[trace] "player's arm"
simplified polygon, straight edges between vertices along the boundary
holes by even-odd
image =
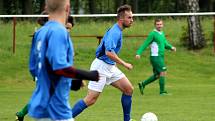
[[[132,64],[128,63],[127,63],[120,58],[118,56],[115,52],[115,50],[117,46],[117,42],[119,41],[116,41],[121,39],[121,34],[116,32],[110,32],[108,36],[107,35],[107,40],[109,40],[104,43],[105,49],[105,54],[112,60],[119,64],[124,66],[125,68],[129,69],[129,70],[133,68]]]
[[[167,39],[166,41],[166,37],[164,43],[165,41],[165,49],[170,49],[168,50],[176,51],[176,47],[172,46],[168,41]]]
[[[136,52],[136,58],[139,59],[141,54],[142,54],[142,53],[150,44],[153,40],[153,32],[151,32],[148,36],[147,38],[143,43],[138,49]]]
[[[165,49],[172,50],[172,51],[176,51],[176,47],[173,46],[166,41],[165,45]]]
[[[128,63],[124,61],[120,58],[119,58],[115,52],[110,51],[106,51],[106,55],[111,59],[117,63],[124,66],[125,68],[129,69],[129,70],[133,68],[132,64]]]
[[[164,43],[165,41],[165,49],[167,49],[171,50],[172,46],[169,42],[168,44],[168,41],[165,39]]]
[[[88,80],[97,81],[99,80],[99,76],[98,71],[89,71],[73,68],[75,67],[66,67],[68,68],[59,69],[54,71],[55,74],[58,75],[68,77],[70,78],[74,78],[82,80]]]
[[[67,77],[72,78],[71,85],[70,89],[74,91],[78,91],[80,88],[84,86],[84,81],[82,80],[87,80],[98,81],[99,77],[98,72],[96,71],[88,71],[72,68],[74,67],[67,67],[69,68],[60,69],[53,72],[58,75]]]

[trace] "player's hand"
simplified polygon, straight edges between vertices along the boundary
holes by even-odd
[[[83,80],[79,79],[72,79],[71,84],[71,85],[70,89],[74,91],[78,91],[82,86],[83,88]]]
[[[136,59],[140,59],[140,55],[136,55],[135,57]]]
[[[175,52],[176,52],[176,47],[172,47],[171,50]]]
[[[129,63],[125,63],[124,65],[126,69],[127,68],[129,70],[131,70],[133,67],[133,65]]]

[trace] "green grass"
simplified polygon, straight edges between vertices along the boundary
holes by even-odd
[[[214,91],[215,87],[215,78],[214,74],[215,62],[215,57],[213,51],[213,47],[210,40],[208,45],[205,49],[198,51],[188,51],[184,48],[180,46],[179,39],[182,32],[182,26],[186,25],[186,19],[167,19],[165,22],[165,33],[168,34],[168,39],[178,48],[176,53],[166,51],[166,64],[168,69],[166,89],[173,95],[169,96],[159,96],[159,85],[157,81],[146,87],[144,96],[141,96],[138,89],[137,84],[140,80],[143,80],[150,76],[152,73],[148,55],[149,51],[144,52],[141,60],[134,60],[135,52],[139,45],[144,40],[141,38],[124,38],[124,44],[121,52],[119,56],[126,61],[131,62],[134,66],[133,70],[129,71],[120,66],[119,67],[127,76],[132,83],[134,88],[132,111],[132,117],[138,121],[143,113],[150,112],[154,112],[158,117],[159,121],[214,121],[215,110],[215,95]],[[24,106],[29,100],[35,85],[30,76],[28,69],[28,58],[31,39],[28,35],[32,34],[36,25],[37,24],[26,22],[19,22],[17,25],[17,38],[16,53],[12,55],[12,27],[11,23],[4,24],[0,21],[0,94],[0,109],[3,109],[0,113],[0,121],[11,121],[15,118],[14,114]],[[96,104],[84,111],[81,115],[77,117],[76,121],[122,121],[122,111],[120,101],[121,93],[116,89],[110,86],[108,86],[101,95]],[[88,69],[95,56],[94,54],[97,44],[97,40],[94,38],[73,38],[76,56],[75,57],[75,67]],[[108,22],[88,22],[84,23],[77,23],[71,33],[72,35],[97,34],[101,35],[114,23]],[[125,30],[124,34],[143,34],[145,35],[152,30],[153,24],[153,20],[146,20],[142,21],[138,21],[129,29]],[[71,106],[79,99],[82,98],[86,95],[87,91],[86,87],[78,92],[71,92]],[[213,30],[213,21],[207,18],[203,20],[203,28],[208,38]],[[27,116],[25,121],[32,121],[32,119]]]

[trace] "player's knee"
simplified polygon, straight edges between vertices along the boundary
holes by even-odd
[[[160,76],[159,74],[154,74],[154,76],[157,80]]]
[[[87,106],[90,106],[96,103],[97,98],[95,97],[93,97],[87,96],[84,100]]]
[[[160,76],[166,76],[166,72],[162,72],[161,71]]]
[[[126,88],[123,93],[127,95],[132,95],[133,94],[133,90],[134,90],[133,86],[129,86],[131,87]]]

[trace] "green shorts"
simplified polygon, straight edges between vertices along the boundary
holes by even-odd
[[[164,62],[164,57],[160,56],[151,56],[150,58],[151,64],[153,68],[153,72],[156,74],[160,74],[160,72],[163,72],[167,70],[166,66]]]

